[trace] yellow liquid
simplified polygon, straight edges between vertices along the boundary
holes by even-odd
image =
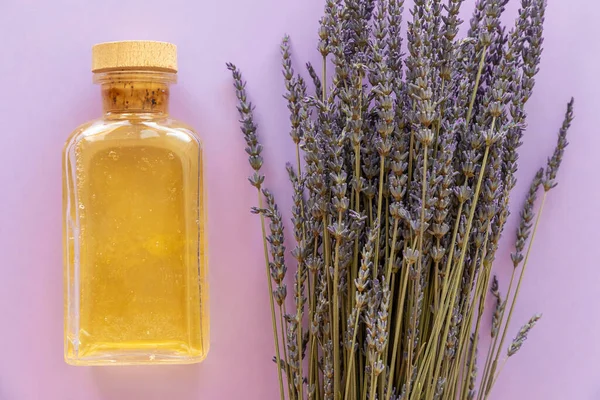
[[[74,228],[67,228],[67,293],[66,360],[74,364],[124,364],[197,362],[206,355],[208,331],[204,276],[204,217],[201,150],[198,142],[181,129],[160,128],[148,123],[118,124],[90,132],[91,127],[75,135],[65,153],[66,175],[66,216]]]

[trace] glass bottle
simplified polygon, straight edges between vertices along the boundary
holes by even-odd
[[[176,46],[165,42],[129,41],[105,43],[94,46],[92,52],[94,80],[101,87],[103,116],[77,128],[66,143],[63,156],[64,220],[65,361],[74,365],[143,364],[192,363],[201,361],[207,354],[209,336],[206,275],[205,208],[202,143],[190,127],[171,118],[168,112],[169,85],[176,82]]]

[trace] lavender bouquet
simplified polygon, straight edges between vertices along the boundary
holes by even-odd
[[[554,187],[573,114],[573,101],[569,102],[554,154],[535,175],[522,210],[512,259],[514,268],[505,296],[491,270],[509,212],[509,199],[516,182],[518,152],[526,127],[525,106],[532,93],[541,57],[546,0],[523,0],[515,24],[508,29],[499,22],[508,0],[477,0],[466,38],[457,38],[461,0],[415,0],[406,33],[401,32],[403,0],[327,0],[319,31],[320,73],[307,63],[309,83],[291,67],[289,38],[284,38],[281,47],[292,142],[296,149],[296,161],[287,167],[293,190],[292,225],[296,246],[291,252],[293,265],[286,265],[282,216],[270,191],[265,187],[257,129],[240,70],[228,63],[234,79],[241,125],[253,174],[248,178],[257,191],[257,207],[251,210],[260,216],[270,303],[280,399],[414,399],[487,399],[505,361],[516,354],[540,316],[531,317],[511,343],[505,341],[546,197]],[[488,296],[493,296],[491,342],[477,369],[479,340]],[[288,297],[285,275],[293,271],[293,289]]]

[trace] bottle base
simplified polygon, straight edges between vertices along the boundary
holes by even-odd
[[[175,350],[170,350],[162,349],[154,351],[149,349],[99,349],[87,351],[85,354],[65,354],[65,362],[70,365],[77,366],[109,366],[132,365],[157,365],[180,364],[192,364],[202,362],[206,357],[207,351],[184,352]]]

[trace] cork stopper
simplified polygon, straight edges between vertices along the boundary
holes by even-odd
[[[177,73],[177,49],[175,45],[170,43],[153,41],[118,41],[116,42],[107,42],[94,45],[92,49],[92,72],[102,72],[118,70],[131,70],[135,69],[146,70],[153,70]]]

